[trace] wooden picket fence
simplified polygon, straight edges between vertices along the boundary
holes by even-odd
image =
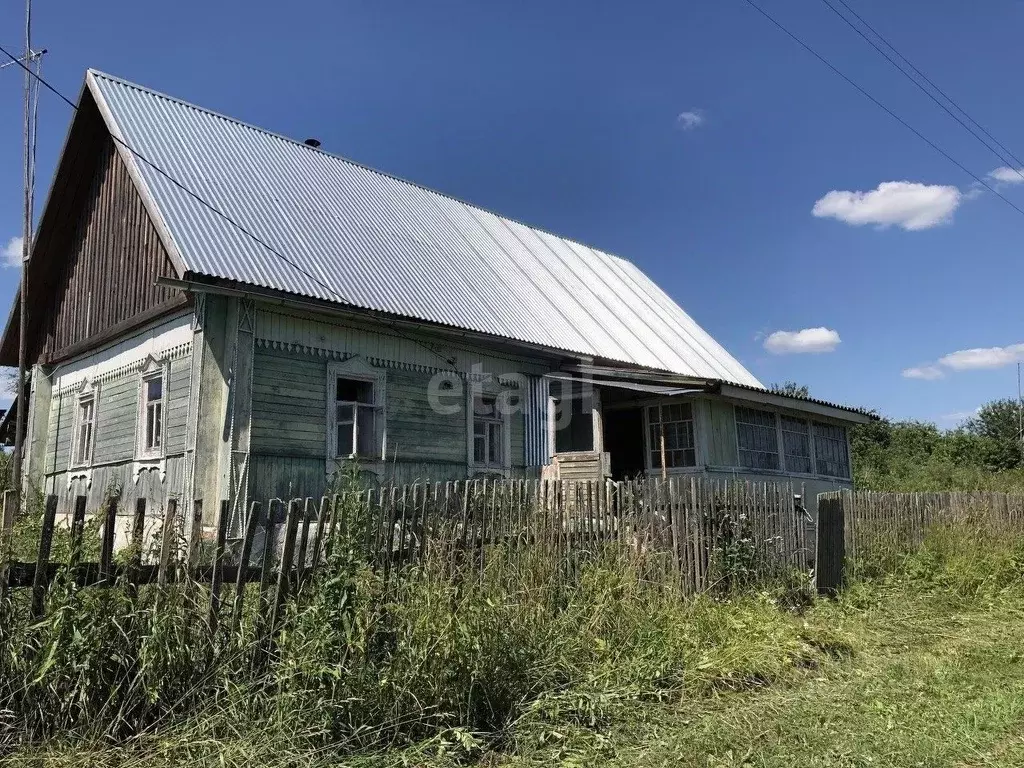
[[[929,531],[939,525],[982,524],[988,530],[1010,536],[1024,535],[1024,495],[984,491],[895,493],[846,490],[821,494],[818,498],[818,562],[817,573],[819,586],[839,586],[844,578],[844,568],[869,561],[883,565],[922,546]]]
[[[162,524],[151,547],[143,540],[148,516],[145,500],[139,499],[133,511],[127,557],[114,558],[118,500],[112,497],[99,512],[99,560],[85,563],[80,556],[92,542],[84,541],[87,516],[85,496],[78,496],[63,517],[68,520],[69,560],[60,564],[50,561],[60,502],[56,496],[47,497],[35,562],[0,562],[0,590],[32,589],[31,612],[38,616],[44,613],[47,590],[61,568],[80,586],[104,588],[115,584],[171,586],[186,579],[210,585],[209,623],[212,631],[220,624],[225,591],[232,595],[232,622],[238,624],[248,583],[257,583],[273,627],[285,602],[315,576],[339,536],[387,580],[440,549],[470,573],[485,568],[489,551],[500,545],[511,551],[540,548],[574,568],[605,547],[623,548],[664,564],[660,577],[673,580],[683,592],[693,593],[729,584],[762,583],[810,567],[815,542],[804,510],[797,503],[790,484],[752,483],[694,477],[630,482],[599,482],[482,480],[381,487],[323,497],[251,503],[237,536],[229,536],[230,504],[220,502],[212,539],[203,539],[203,500],[194,501],[188,521],[180,519],[175,499],[162,508]]]

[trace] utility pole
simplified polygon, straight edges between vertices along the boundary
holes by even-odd
[[[19,360],[16,399],[17,404],[14,460],[12,470],[12,485],[20,504],[22,491],[24,446],[28,405],[26,401],[27,355],[27,267],[32,245],[32,229],[34,186],[34,153],[33,106],[32,102],[33,80],[31,69],[32,59],[36,56],[31,46],[32,0],[26,0],[25,25],[25,52],[26,64],[24,76],[24,176],[23,243],[19,298]]]

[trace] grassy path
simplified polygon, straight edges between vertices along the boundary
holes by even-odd
[[[560,745],[522,755],[521,763],[609,766],[837,766],[1024,766],[1024,598],[1005,596],[986,604],[955,603],[938,594],[905,601],[895,597],[862,612],[823,609],[813,620],[830,622],[854,640],[854,656],[797,673],[794,680],[759,690],[722,693],[703,700],[633,706],[606,736],[575,734]]]

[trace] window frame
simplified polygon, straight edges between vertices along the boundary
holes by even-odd
[[[818,476],[852,481],[852,458],[850,448],[849,429],[841,425],[811,419],[809,422],[812,438],[813,469]],[[821,472],[819,468],[820,455],[817,445],[817,427],[840,430],[842,434],[841,438],[826,437],[822,439],[840,445],[845,461],[845,474],[832,474]]]
[[[140,461],[160,460],[166,456],[166,442],[167,404],[169,400],[169,365],[165,362],[161,363],[151,358],[139,373],[138,404],[136,426],[136,459]],[[149,402],[147,398],[147,384],[154,379],[161,379],[160,418],[160,444],[155,447],[147,447],[146,442],[148,427]]]
[[[767,411],[763,408],[752,407],[746,403],[733,402],[737,457],[737,468],[750,472],[770,474],[783,474],[803,477],[847,481],[852,481],[853,473],[849,425],[822,420],[811,415],[785,410]],[[739,462],[742,449],[739,442],[739,425],[738,408],[771,413],[775,415],[775,429],[778,448],[779,469],[760,469],[746,466]],[[846,475],[841,475],[824,473],[818,470],[818,453],[815,425],[841,430],[846,441],[830,438],[839,443],[845,442]],[[784,434],[785,430],[782,425],[785,418],[806,424],[809,447],[809,458],[811,468],[809,472],[790,469],[786,457]]]
[[[334,471],[339,463],[353,461],[376,463],[385,460],[387,450],[386,378],[384,371],[371,366],[361,358],[356,357],[343,362],[329,364],[326,379],[326,460],[328,473]],[[353,405],[353,454],[339,455],[337,433],[338,428],[337,407],[339,403]],[[362,403],[336,400],[338,379],[369,383],[372,388],[373,403]],[[358,454],[358,411],[359,407],[372,409],[374,413],[374,426],[373,445],[369,455]]]
[[[518,388],[504,386],[499,383],[476,381],[466,387],[466,399],[467,467],[470,474],[479,473],[498,473],[509,475],[512,467],[511,444],[511,419],[514,408],[507,402],[509,397],[522,398],[523,394]],[[475,431],[478,420],[485,424],[500,427],[499,440],[499,461],[477,462],[475,448],[476,435]],[[495,402],[495,415],[477,415],[475,405],[477,396],[485,398],[493,398]],[[489,436],[485,433],[485,445],[490,445]]]
[[[752,405],[733,404],[734,431],[737,452],[736,459],[739,468],[753,472],[780,473],[786,473],[784,462],[780,423],[779,412],[751,406]],[[740,424],[758,428],[767,428],[763,425],[743,422],[739,418],[740,409],[772,415],[775,447],[774,455],[778,463],[775,468],[755,467],[749,466],[742,463],[742,452],[768,454],[768,451],[760,451],[753,449],[743,448],[740,442]]]
[[[783,469],[787,474],[816,475],[813,427],[811,419],[797,417],[787,413],[779,412],[778,417],[779,427],[780,453]],[[788,459],[789,455],[786,450],[785,435],[787,434],[803,434],[807,441],[807,457],[798,457],[793,453],[794,458],[806,458],[810,470],[804,471],[790,469]],[[784,422],[788,420],[802,424],[805,430],[803,433],[799,433],[785,428]]]
[[[98,428],[98,418],[100,391],[98,384],[85,381],[77,393],[74,400],[74,413],[68,464],[69,470],[89,468],[93,465]],[[90,426],[88,456],[80,458],[79,444],[81,429],[83,425],[82,415],[83,407],[87,403],[91,404],[92,408]]]
[[[651,402],[643,402],[643,420],[645,455],[645,463],[650,474],[672,473],[682,473],[698,471],[701,466],[701,458],[699,424],[697,416],[697,401],[692,399],[670,398]],[[691,431],[693,439],[693,448],[679,449],[674,449],[683,452],[693,450],[694,460],[693,465],[670,466],[663,469],[660,465],[660,448],[653,445],[651,439],[651,426],[656,423],[672,424],[688,422],[691,424]],[[690,408],[690,418],[675,422],[665,422],[660,420],[663,406],[681,405]],[[659,408],[659,421],[651,422],[651,408]],[[652,461],[655,450],[659,450],[659,464]]]

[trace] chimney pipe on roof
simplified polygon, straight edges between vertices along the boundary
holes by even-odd
[[[304,144],[310,147],[315,148],[319,148],[321,145],[321,141],[315,138],[307,138],[304,142]]]

